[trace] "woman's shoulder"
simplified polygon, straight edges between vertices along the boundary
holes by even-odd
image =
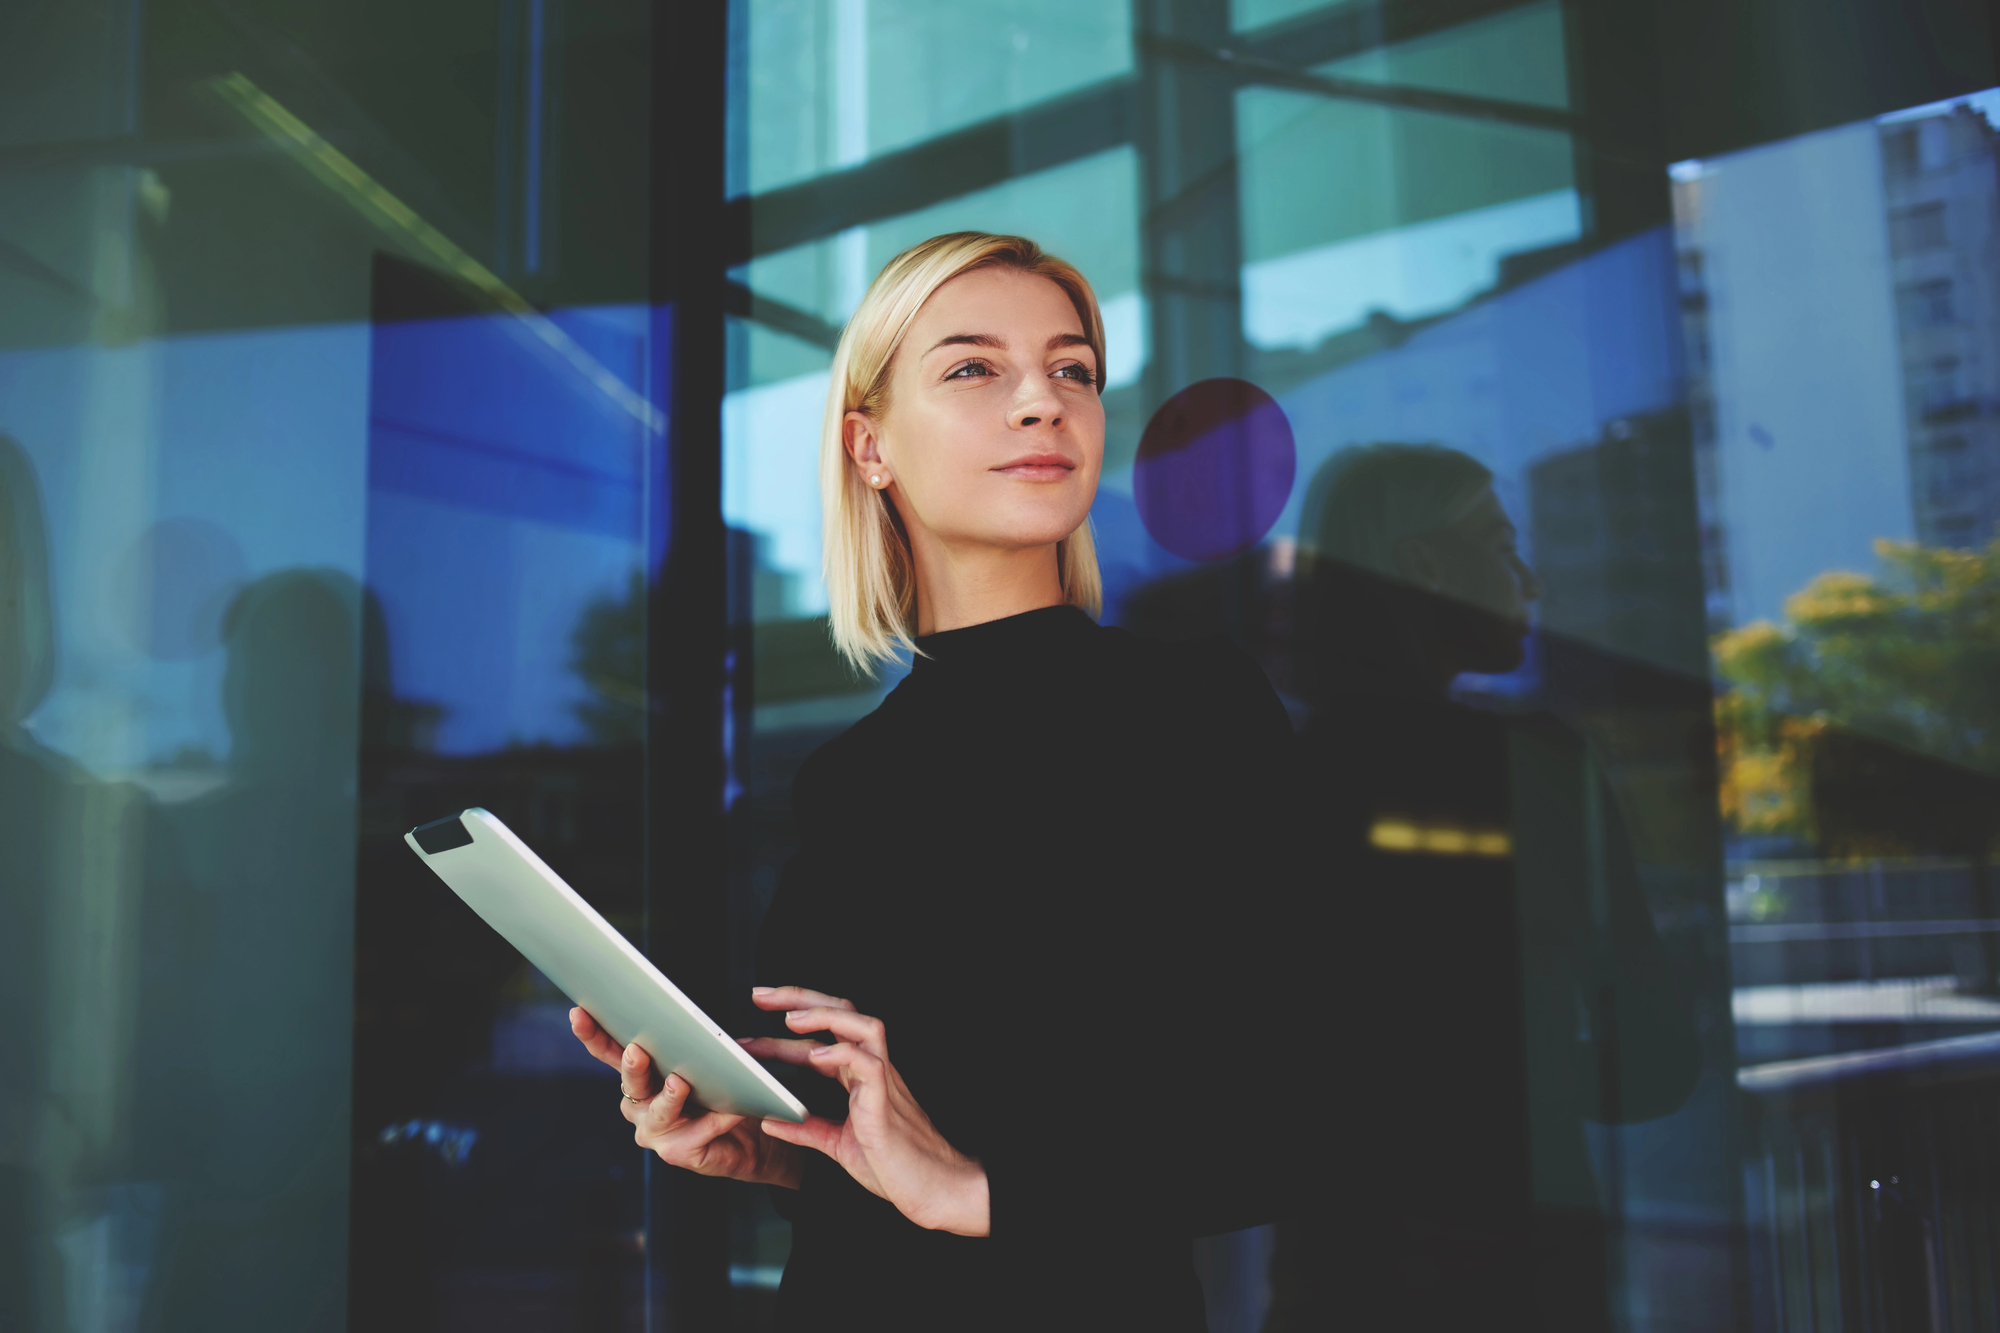
[[[1208,713],[1227,725],[1272,726],[1291,733],[1290,718],[1264,670],[1251,655],[1222,633],[1177,640],[1152,639],[1115,626],[1100,629],[1101,653],[1118,678],[1134,689],[1157,691],[1171,700],[1176,710],[1192,717]]]
[[[910,702],[907,678],[897,686],[872,710],[809,752],[792,779],[795,804],[802,793],[847,786],[863,778],[866,770],[887,760],[894,754]]]

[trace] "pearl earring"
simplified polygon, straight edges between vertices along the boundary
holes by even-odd
[[[879,475],[871,475],[870,480],[872,484],[881,485],[881,479]]]

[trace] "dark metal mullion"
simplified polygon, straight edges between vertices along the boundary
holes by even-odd
[[[758,293],[743,283],[732,279],[726,286],[727,314],[753,321],[802,341],[832,351],[836,349],[843,328],[810,312]]]
[[[724,704],[729,641],[726,530],[722,514],[721,406],[726,384],[726,252],[734,245],[725,198],[730,5],[659,2],[651,13],[650,259],[651,391],[666,426],[664,440],[650,438],[658,464],[649,473],[646,547],[650,582],[646,631],[645,948],[656,964],[717,1021],[728,1022],[728,843],[724,803]],[[646,1328],[652,1333],[723,1328],[728,1324],[729,1197],[725,1183],[674,1169],[646,1154]]]
[[[1330,11],[1228,37],[1228,45],[1246,55],[1275,59],[1299,66],[1312,66],[1436,33],[1533,4],[1540,0],[1380,0],[1373,4],[1342,5]]]
[[[1228,47],[1215,47],[1153,36],[1145,41],[1150,54],[1182,62],[1212,66],[1233,72],[1239,84],[1286,88],[1329,97],[1370,102],[1399,108],[1569,132],[1577,130],[1577,118],[1564,109],[1417,87],[1316,74],[1291,62],[1251,55]]]

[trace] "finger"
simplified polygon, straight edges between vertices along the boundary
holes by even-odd
[[[649,1054],[635,1042],[625,1048],[619,1063],[622,1091],[625,1096],[637,1101],[643,1101],[653,1096],[656,1091],[652,1085],[652,1066]]]
[[[711,1111],[691,1120],[684,1120],[658,1136],[648,1145],[643,1126],[636,1136],[643,1145],[651,1146],[665,1158],[669,1156],[685,1159],[695,1155],[713,1141],[732,1130],[744,1120],[743,1116]]]
[[[629,1095],[621,1099],[620,1110],[641,1134],[657,1135],[664,1132],[682,1117],[684,1107],[692,1086],[678,1075],[669,1074],[658,1094],[635,1101]]]
[[[831,1046],[821,1046],[809,1054],[809,1066],[824,1075],[837,1079],[843,1087],[849,1089],[878,1081],[884,1062],[872,1054],[851,1043],[842,1042]]]
[[[794,1032],[828,1031],[842,1041],[856,1044],[878,1058],[887,1058],[886,1029],[881,1020],[846,1009],[817,1007],[790,1012],[786,1016],[787,1025]]]
[[[788,1010],[823,1006],[851,1010],[855,1007],[850,1001],[801,987],[782,986],[778,987],[753,987],[752,992],[753,1005],[768,1011]]]
[[[794,1065],[806,1065],[812,1050],[822,1044],[812,1040],[791,1040],[771,1038],[738,1038],[739,1044],[755,1058],[775,1060]]]
[[[622,1057],[622,1048],[595,1021],[593,1017],[580,1007],[570,1009],[570,1022],[573,1034],[582,1042],[591,1055],[614,1068],[619,1067]]]
[[[814,1149],[831,1157],[836,1156],[843,1130],[840,1125],[817,1116],[809,1116],[805,1122],[797,1124],[777,1119],[764,1119],[761,1126],[766,1135],[780,1141]]]

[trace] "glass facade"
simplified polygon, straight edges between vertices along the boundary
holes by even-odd
[[[1024,233],[1083,268],[1104,306],[1107,458],[1093,518],[1111,622],[1163,638],[1225,632],[1261,663],[1304,736],[1308,804],[1296,898],[1345,1001],[1301,1026],[1369,1053],[1342,1086],[1357,1106],[1411,1106],[1398,1165],[1323,1210],[1404,1228],[1388,1295],[1454,1279],[1452,1167],[1476,1143],[1519,1158],[1531,1205],[1522,1326],[1640,1330],[2000,1329],[2000,90],[1990,16],[1968,2],[1624,5],[1604,0],[748,0],[689,7],[592,0],[277,5],[258,0],[72,0],[0,13],[0,893],[0,1327],[36,1330],[767,1328],[789,1236],[765,1191],[683,1177],[633,1149],[611,1079],[568,1036],[565,999],[407,854],[403,830],[471,804],[494,810],[720,1019],[746,1032],[753,935],[792,846],[792,774],[895,684],[850,675],[827,641],[816,454],[833,345],[875,271],[910,243],[955,228]],[[1483,467],[1538,599],[1518,653],[1455,662],[1448,708],[1417,721],[1377,706],[1356,663],[1414,614],[1341,516],[1421,510],[1428,459]],[[1212,1330],[1319,1328],[1336,1238],[1309,1216],[1195,1243]],[[1250,381],[1263,429],[1206,452],[1161,445],[1162,405],[1214,378]]]

